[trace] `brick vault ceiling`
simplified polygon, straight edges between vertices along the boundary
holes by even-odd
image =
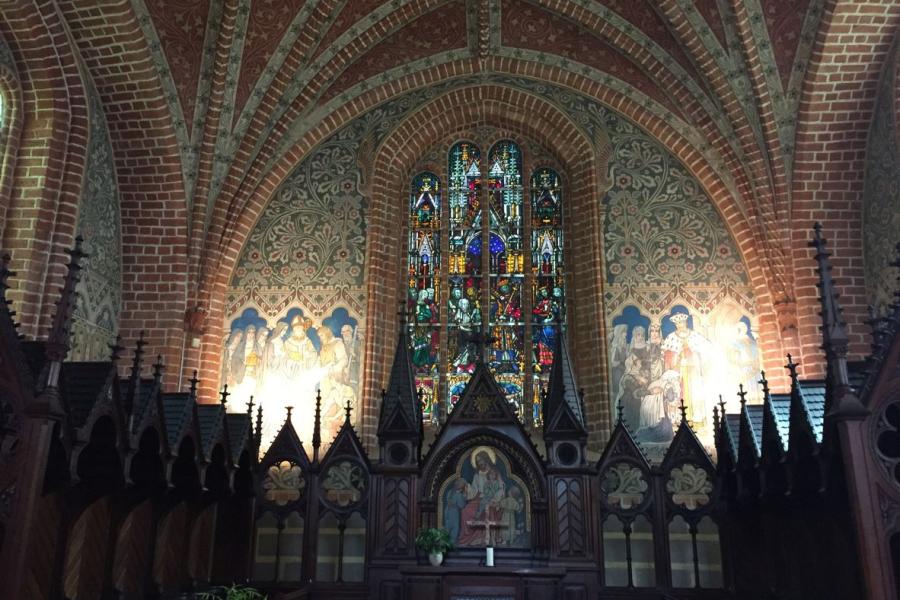
[[[491,70],[492,58],[538,63],[600,81],[695,128],[726,157],[730,152],[738,161],[758,151],[766,162],[786,163],[768,171],[789,170],[796,107],[805,66],[822,10],[823,0],[739,0],[734,2],[661,0],[392,0],[136,0],[135,6],[160,70],[180,139],[189,196],[202,173],[204,149],[215,148],[214,162],[229,162],[241,136],[260,133],[253,121],[296,132],[298,118],[309,129],[312,114],[322,115],[370,89],[407,76],[464,61],[474,62],[470,70]],[[282,151],[288,146],[283,139],[275,146]],[[208,195],[218,188],[211,182]]]
[[[160,78],[177,139],[186,196],[198,249],[209,247],[211,236],[227,237],[228,222],[237,223],[249,205],[268,201],[273,187],[314,142],[364,108],[430,82],[479,73],[534,76],[583,91],[599,83],[611,105],[627,102],[673,126],[721,177],[741,212],[764,224],[779,222],[777,203],[788,194],[801,85],[826,0],[391,0],[130,0]],[[785,263],[775,239],[782,235],[762,226],[755,234],[767,249],[771,272],[781,272]],[[201,249],[192,258],[199,269],[209,258]],[[217,230],[217,213],[226,220]]]

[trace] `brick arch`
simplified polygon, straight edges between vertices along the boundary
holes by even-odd
[[[98,0],[91,2],[59,0],[58,5],[67,22],[73,44],[81,56],[102,101],[112,148],[120,198],[122,236],[123,300],[119,329],[124,345],[130,346],[142,330],[146,332],[147,355],[161,354],[166,365],[177,365],[181,362],[188,281],[188,212],[179,150],[173,120],[157,70],[153,63],[149,48],[130,0]],[[164,381],[167,390],[176,387],[179,379],[178,367],[172,367]]]
[[[833,0],[827,4],[804,83],[798,115],[794,169],[790,240],[794,267],[794,286],[802,372],[806,378],[824,375],[824,362],[820,350],[821,338],[817,282],[812,251],[807,246],[813,223],[821,220],[832,253],[833,275],[842,292],[841,302],[850,337],[850,358],[860,358],[868,353],[868,341],[865,282],[860,278],[862,254],[862,205],[866,145],[875,102],[875,93],[886,55],[900,24],[900,4],[858,0]],[[870,52],[849,51],[864,43]]]
[[[0,33],[8,43],[15,60],[21,91],[21,126],[16,160],[12,169],[9,202],[6,206],[2,245],[11,254],[13,268],[18,274],[8,295],[14,300],[24,335],[31,337],[43,336],[48,332],[67,258],[64,250],[72,246],[86,156],[88,133],[87,99],[78,66],[78,59],[68,42],[66,25],[52,2],[37,5],[15,3],[2,9]]]
[[[355,97],[326,116],[265,172],[257,165],[242,183],[249,187],[235,205],[218,207],[212,218],[217,235],[209,240],[206,272],[211,275],[199,285],[209,307],[208,330],[197,359],[203,372],[214,374],[219,372],[225,292],[242,247],[269,200],[292,170],[312,149],[342,127],[373,107],[409,91],[471,74],[477,65],[468,59],[441,64],[385,83]],[[669,123],[646,110],[641,103],[613,90],[594,80],[561,68],[510,58],[489,57],[484,67],[489,72],[540,79],[584,95],[612,109],[648,133],[682,163],[699,182],[716,206],[728,230],[741,252],[756,299],[761,338],[767,340],[762,349],[763,364],[772,374],[771,382],[775,390],[786,382],[780,377],[783,355],[779,329],[767,272],[758,246],[757,223],[747,218],[738,201],[729,191],[701,150],[679,134]],[[201,387],[202,397],[208,401],[214,401],[216,381],[208,381]]]
[[[764,80],[764,71],[756,45],[742,46],[748,69],[748,81],[758,98],[757,107],[761,138],[757,137],[753,120],[743,109],[733,75],[724,70],[687,19],[677,0],[659,0],[660,9],[671,23],[673,34],[678,35],[684,48],[689,52],[721,104],[723,113],[727,117],[740,152],[730,152],[725,154],[729,168],[737,172],[741,191],[745,198],[748,213],[753,214],[754,228],[761,259],[765,262],[769,287],[777,302],[783,305],[791,293],[790,255],[785,243],[790,221],[786,217],[787,176],[770,91]],[[746,7],[736,5],[735,10],[740,13],[737,24],[741,40],[753,39],[748,30]],[[715,144],[715,139],[704,129],[705,136]],[[788,344],[789,351],[794,351],[795,344],[791,340]],[[769,370],[774,374],[784,371],[780,368]],[[780,338],[782,330],[776,329]]]
[[[719,152],[734,177],[740,196],[736,200],[742,211],[753,223],[751,231],[755,238],[754,249],[763,263],[767,281],[767,289],[780,300],[789,293],[788,258],[784,246],[785,220],[777,202],[778,195],[787,189],[782,161],[773,157],[780,146],[765,86],[757,86],[758,91],[766,94],[766,102],[761,103],[761,122],[763,126],[763,139],[757,139],[751,120],[742,108],[729,74],[723,72],[715,59],[709,55],[697,37],[689,34],[694,29],[685,20],[676,0],[659,0],[660,8],[674,24],[673,33],[681,40],[683,48],[693,55],[698,70],[708,81],[720,107],[710,111],[699,102],[695,93],[672,71],[677,62],[658,61],[649,51],[650,41],[641,30],[639,37],[624,34],[609,22],[601,19],[575,0],[541,0],[540,4],[573,20],[639,63],[683,109],[710,145]],[[749,49],[750,75],[757,84],[761,75],[755,49]],[[728,121],[724,124],[717,123],[715,117],[718,113]]]
[[[0,224],[5,221],[12,190],[13,179],[20,146],[23,126],[23,91],[17,74],[5,65],[0,65],[0,95],[2,95],[2,115],[0,115]],[[0,230],[0,238],[4,234]]]
[[[576,212],[584,218],[568,219],[567,238],[582,240],[583,261],[570,260],[569,296],[586,300],[569,302],[570,319],[579,335],[572,336],[573,352],[584,364],[599,365],[600,369],[582,369],[580,381],[586,391],[588,413],[594,442],[607,434],[609,425],[608,394],[604,386],[605,348],[599,341],[605,338],[602,305],[592,300],[602,296],[602,259],[601,232],[600,171],[593,146],[584,133],[556,107],[533,95],[512,88],[497,86],[481,86],[457,89],[437,97],[404,119],[377,149],[371,170],[373,174],[368,219],[366,263],[367,283],[367,329],[363,386],[361,392],[363,433],[370,435],[376,429],[378,390],[385,386],[390,362],[382,357],[391,355],[397,335],[397,321],[392,317],[402,289],[401,244],[383,244],[380,239],[397,239],[397,223],[405,230],[406,204],[396,202],[397,190],[406,190],[419,157],[440,141],[466,138],[473,128],[486,123],[500,128],[498,139],[535,140],[557,156],[568,183],[565,206],[568,214]]]

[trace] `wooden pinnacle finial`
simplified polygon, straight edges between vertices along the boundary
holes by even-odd
[[[162,373],[164,366],[162,360],[163,360],[161,354],[157,356],[157,359],[153,366],[153,373],[154,379],[158,382],[161,378]]]
[[[317,389],[315,409],[313,433],[312,436],[312,443],[314,451],[313,456],[313,462],[317,462],[318,460],[319,449],[321,445],[321,403],[322,401],[320,389]]]
[[[11,257],[7,252],[0,257],[0,300],[5,299],[5,293],[9,286],[7,282],[9,277],[16,274],[8,269]]]
[[[770,397],[770,391],[767,378],[764,369],[761,373],[761,377],[758,383],[760,383],[762,387],[764,400],[768,401]]]
[[[110,362],[115,366],[121,356],[121,352],[125,349],[121,344],[121,336],[117,335],[114,343],[109,345],[111,353]]]
[[[797,381],[797,371],[798,363],[794,362],[790,353],[788,353],[787,356],[788,362],[784,367],[789,370],[792,381]]]

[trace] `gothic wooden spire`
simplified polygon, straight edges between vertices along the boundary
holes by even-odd
[[[810,447],[807,451],[816,451],[815,447],[818,442],[808,410],[802,393],[797,370],[799,364],[794,362],[791,354],[787,354],[788,363],[784,367],[789,370],[791,380],[790,397],[790,420],[788,440],[789,451],[794,452],[793,448],[797,446],[796,441],[801,440],[801,434],[809,441]]]
[[[747,406],[747,394],[742,383],[739,384],[740,412],[739,443],[739,455],[738,460],[741,467],[751,466],[755,466],[759,456],[759,449],[757,446],[749,413]]]
[[[11,259],[10,255],[7,253],[0,258],[0,301],[6,301],[6,290],[10,288],[7,282],[9,277],[16,274],[8,269]]]
[[[416,386],[414,372],[409,351],[410,344],[407,321],[411,316],[400,310],[401,319],[397,344],[386,390],[382,394],[382,403],[379,415],[378,434],[380,438],[395,436],[420,439],[422,435],[422,410]]]
[[[313,432],[312,436],[313,456],[313,464],[318,463],[321,443],[321,394],[320,389],[317,389],[315,411]]]
[[[135,347],[131,370],[125,400],[130,413],[134,406],[140,384],[140,377],[142,365],[142,360],[146,343],[144,339],[145,331],[141,331]]]
[[[262,403],[260,403],[257,409],[256,424],[256,429],[254,439],[254,445],[258,456],[261,445],[262,431],[262,424],[263,410]]]
[[[827,365],[827,376],[829,387],[829,404],[828,417],[841,419],[865,417],[868,412],[850,387],[847,366],[847,356],[849,341],[845,323],[841,315],[842,310],[838,302],[838,295],[831,273],[830,255],[826,249],[827,241],[821,235],[822,226],[817,222],[814,227],[814,238],[808,244],[816,250],[815,258],[818,264],[822,324],[823,344]]]
[[[190,395],[192,399],[196,399],[197,395],[197,389],[199,381],[198,376],[198,370],[193,370],[191,379],[189,381],[190,386],[189,391]],[[227,391],[227,384],[225,384],[223,391],[224,396],[222,402],[224,405],[224,399],[229,395]]]
[[[575,378],[565,333],[561,325],[557,322],[557,332],[552,365],[549,380],[547,393],[545,397],[543,410],[544,420],[544,435],[552,437],[558,433],[565,433],[567,437],[571,437],[572,433],[587,435],[581,401],[578,394],[579,390]]]
[[[770,453],[774,450],[780,458],[785,450],[785,444],[778,427],[778,419],[776,415],[767,378],[765,371],[761,371],[759,383],[761,385],[763,394],[763,422],[761,434],[762,445],[760,451],[761,458],[770,461],[772,460]]]
[[[158,354],[156,362],[153,365],[153,374],[154,382],[157,386],[161,382],[162,372],[165,368],[162,360],[162,356]]]
[[[74,248],[66,251],[70,258],[64,283],[48,339],[45,346],[45,353],[47,361],[42,371],[38,386],[41,391],[51,388],[56,389],[58,385],[61,366],[67,355],[70,348],[71,320],[76,307],[77,300],[76,287],[79,281],[82,268],[81,261],[88,255],[82,250],[83,238],[78,235]]]
[[[121,357],[121,352],[125,349],[121,344],[121,336],[117,335],[115,341],[111,344],[109,344],[110,352],[110,361],[114,367],[116,366]]]

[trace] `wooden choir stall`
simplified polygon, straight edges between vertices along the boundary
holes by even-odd
[[[480,359],[459,401],[436,431],[426,432],[410,359],[407,327],[401,327],[378,417],[376,451],[368,452],[355,428],[349,403],[334,439],[322,439],[321,399],[317,399],[309,445],[300,442],[289,413],[271,445],[261,454],[262,408],[227,414],[225,390],[218,404],[198,404],[196,375],[186,391],[165,391],[161,359],[143,376],[143,339],[138,340],[129,369],[120,367],[118,343],[105,362],[66,362],[82,250],[74,247],[48,339],[21,340],[7,296],[8,256],[0,266],[0,598],[62,600],[190,598],[214,585],[240,583],[262,590],[271,599],[497,600],[862,598],[865,590],[861,556],[893,556],[882,564],[900,565],[900,492],[881,484],[877,498],[859,465],[873,473],[900,474],[900,301],[886,318],[873,321],[873,354],[864,364],[846,362],[846,337],[823,239],[818,228],[813,242],[819,266],[827,379],[802,381],[788,356],[789,392],[771,394],[762,375],[763,404],[750,405],[740,392],[740,414],[714,410],[715,462],[692,429],[683,405],[671,413],[675,436],[661,460],[648,461],[620,411],[603,452],[588,459],[586,417],[565,334],[556,335],[553,362],[538,429],[524,427],[488,368]],[[444,527],[455,546],[436,567],[414,545],[418,529]]]
[[[288,592],[288,597],[364,597],[390,599],[495,600],[588,599],[605,589],[604,598],[657,597],[638,590],[683,588],[679,598],[722,598],[724,580],[714,499],[718,491],[715,466],[683,416],[670,449],[661,464],[651,467],[620,417],[600,462],[587,462],[584,414],[564,335],[557,336],[556,356],[543,408],[543,431],[533,437],[522,425],[484,362],[478,362],[467,388],[425,452],[422,419],[405,337],[401,334],[380,411],[378,460],[370,460],[352,425],[348,406],[344,425],[322,456],[318,409],[310,455],[305,450],[288,418],[260,463],[253,576],[256,586]],[[456,547],[439,567],[431,566],[413,543],[419,527],[445,527]],[[494,566],[485,565],[486,547],[493,547]]]

